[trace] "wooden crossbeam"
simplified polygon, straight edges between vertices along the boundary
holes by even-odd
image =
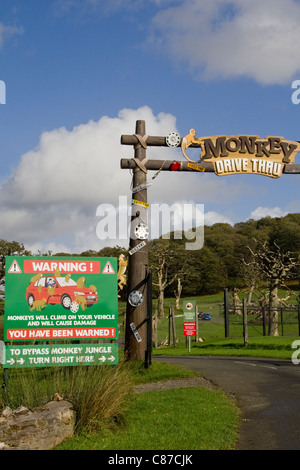
[[[171,171],[171,168],[173,161],[153,160],[149,159],[146,163],[147,170],[154,170]],[[169,147],[166,140],[166,137],[162,136],[147,136],[146,141],[147,148],[149,146]],[[124,145],[139,146],[140,142],[138,138],[135,134],[130,135],[121,135],[121,144]],[[300,174],[300,164],[284,164],[283,174]],[[137,165],[133,159],[121,158],[121,169],[134,169]],[[205,168],[205,172],[214,172],[214,169],[212,161],[203,160],[196,163],[203,168]],[[191,162],[179,160],[180,166],[179,171],[197,171],[187,165]],[[197,144],[192,144],[188,147],[199,148]],[[177,148],[180,148],[182,137],[181,139]],[[299,143],[300,141],[294,141]]]
[[[166,171],[172,171],[171,168],[173,161],[167,160],[168,161],[160,160],[155,160],[149,159],[145,164],[146,170],[150,170],[159,171],[157,170]],[[283,173],[286,174],[300,174],[300,164],[287,164],[284,166]],[[121,169],[133,169],[137,167],[137,162],[133,159],[121,158]],[[214,172],[213,162],[204,161],[200,161],[194,164],[199,165],[199,167],[205,168],[205,172]],[[179,160],[180,166],[177,171],[185,171],[193,172],[198,171],[188,166],[191,162]]]

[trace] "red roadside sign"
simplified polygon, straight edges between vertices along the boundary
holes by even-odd
[[[183,324],[184,330],[184,336],[196,336],[196,322],[186,322]]]

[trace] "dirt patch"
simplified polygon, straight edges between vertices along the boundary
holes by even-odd
[[[194,387],[204,387],[210,390],[216,390],[217,387],[208,380],[202,377],[190,377],[192,378],[187,378],[172,380],[162,381],[153,383],[137,385],[134,388],[135,393],[141,393],[149,391],[160,390],[165,390],[173,388]]]

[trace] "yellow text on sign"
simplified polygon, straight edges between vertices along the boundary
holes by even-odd
[[[205,170],[205,168],[198,166],[200,165],[191,164],[193,163],[188,163],[187,166],[192,169],[202,172],[206,171]]]
[[[146,207],[147,208],[149,208],[149,204],[144,202],[133,199],[132,202],[134,204],[135,204]]]

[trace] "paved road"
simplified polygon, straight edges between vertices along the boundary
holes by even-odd
[[[202,373],[204,377],[210,380],[226,393],[234,396],[237,404],[241,411],[240,437],[237,446],[237,450],[300,450],[300,365],[294,365],[291,361],[286,360],[228,357],[181,357],[153,356],[154,360],[181,365],[185,367]]]

